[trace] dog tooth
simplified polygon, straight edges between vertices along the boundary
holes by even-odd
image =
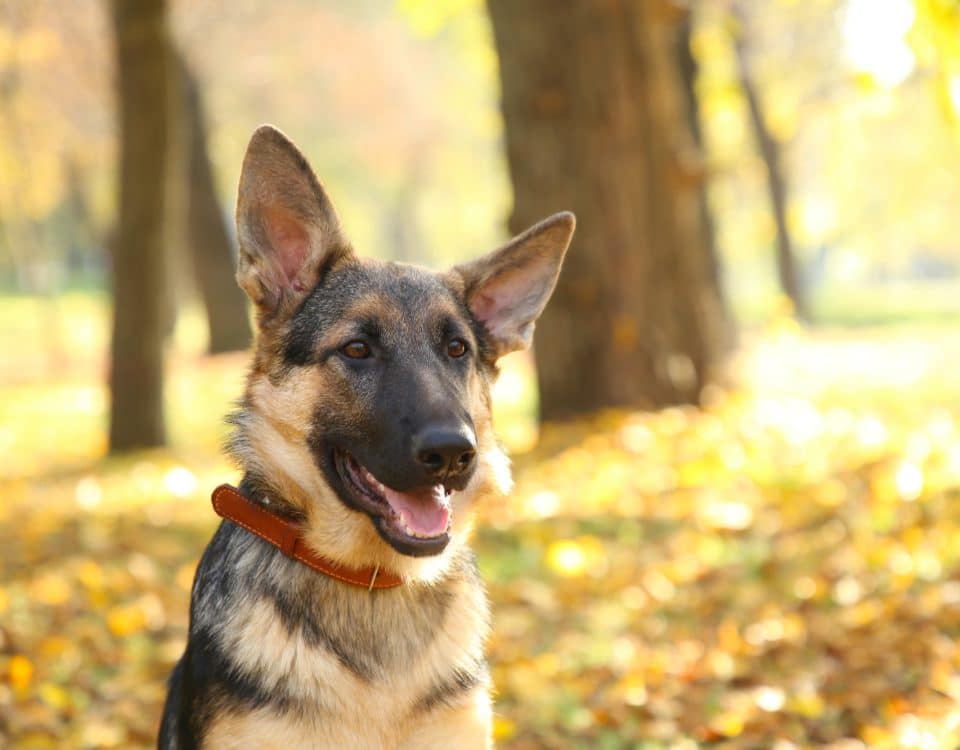
[[[407,524],[405,520],[401,514],[400,523],[404,532],[409,536],[416,538],[423,538],[423,536],[418,532],[410,528]]]

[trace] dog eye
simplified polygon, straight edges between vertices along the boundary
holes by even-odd
[[[467,345],[461,338],[454,338],[449,341],[447,345],[447,354],[455,359],[461,357],[467,352]]]
[[[362,340],[353,340],[344,345],[341,349],[341,352],[349,358],[358,359],[365,359],[371,355],[370,346]]]

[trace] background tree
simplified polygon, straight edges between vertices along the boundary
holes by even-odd
[[[788,185],[782,161],[781,146],[767,125],[760,96],[751,68],[750,34],[748,29],[749,19],[744,3],[735,1],[732,6],[733,25],[733,40],[739,80],[748,109],[749,119],[759,152],[766,170],[770,205],[776,231],[776,240],[775,244],[777,276],[781,290],[791,302],[795,314],[800,320],[809,321],[810,317],[804,286],[797,265],[787,217],[788,197]]]
[[[683,14],[678,24],[675,40],[678,69],[691,137],[696,147],[696,155],[706,172],[705,145],[702,120],[696,86],[700,70],[700,64],[693,53],[692,44],[693,15],[690,11]],[[717,241],[716,225],[710,208],[706,189],[699,192],[700,217],[704,239],[708,248],[706,257],[711,266],[710,270],[718,294],[724,299]]]
[[[543,418],[561,417],[611,405],[661,405],[697,401],[702,388],[710,379],[724,348],[728,326],[701,215],[703,181],[677,67],[676,43],[684,12],[656,2],[572,0],[561,5],[547,0],[488,0],[500,64],[507,151],[515,199],[509,229],[517,231],[555,210],[570,209],[578,215],[578,229],[555,295],[538,326],[536,355]]]
[[[110,7],[117,71],[120,142],[119,207],[116,230],[110,242],[114,306],[112,331],[110,382],[111,405],[109,441],[111,452],[164,444],[163,385],[164,303],[165,296],[164,213],[165,176],[168,134],[168,72],[170,53],[165,0],[111,0]]]
[[[214,176],[207,149],[207,126],[201,93],[195,76],[184,56],[178,52],[175,56],[174,67],[182,119],[180,132],[182,140],[178,153],[185,161],[185,185],[177,184],[174,189],[183,191],[185,199],[185,240],[191,263],[191,267],[206,314],[209,337],[208,352],[217,353],[244,349],[249,345],[252,335],[244,297],[229,270],[235,267],[233,243],[225,222],[222,206],[218,198]]]

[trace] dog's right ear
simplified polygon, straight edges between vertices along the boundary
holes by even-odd
[[[256,306],[261,323],[290,313],[315,286],[324,268],[351,250],[341,231],[336,211],[304,156],[284,134],[269,125],[263,125],[254,132],[245,155],[240,179],[237,210],[239,253],[237,281]]]

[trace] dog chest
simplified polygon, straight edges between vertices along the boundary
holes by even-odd
[[[472,703],[486,707],[487,674],[482,652],[487,629],[487,602],[475,576],[463,575],[429,588],[420,584],[397,590],[371,592],[321,580],[318,592],[316,572],[295,570],[280,589],[271,587],[269,574],[237,595],[216,628],[216,639],[235,672],[255,680],[262,704],[252,711],[240,701],[217,712],[206,735],[205,747],[273,747],[260,741],[261,735],[276,738],[277,747],[391,748],[419,724],[444,711]]]

